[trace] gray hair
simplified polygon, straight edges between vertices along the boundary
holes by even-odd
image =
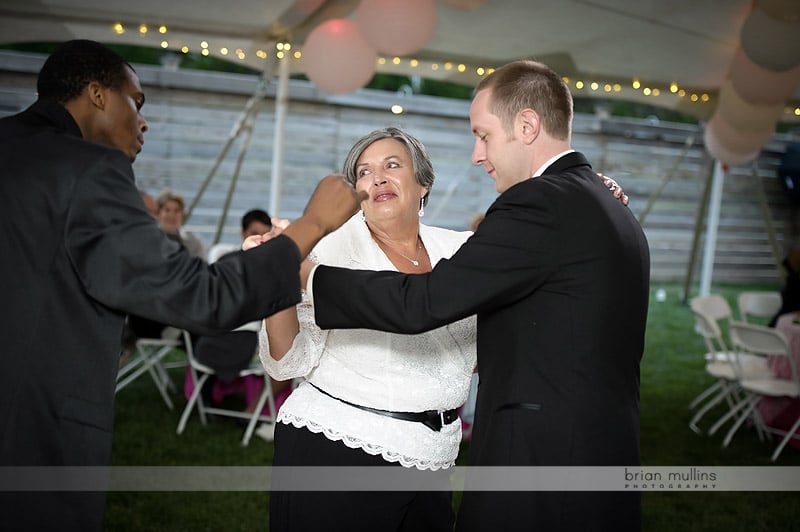
[[[420,141],[408,133],[398,128],[392,127],[373,131],[359,139],[350,150],[343,165],[343,172],[348,182],[354,186],[358,180],[357,169],[358,160],[365,150],[376,141],[386,139],[395,139],[404,145],[412,161],[412,167],[416,181],[428,191],[423,199],[423,204],[427,205],[429,194],[434,182],[435,177],[432,163],[424,146]]]

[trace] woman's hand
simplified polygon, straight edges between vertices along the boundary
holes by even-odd
[[[272,228],[270,231],[261,235],[253,235],[248,237],[243,241],[242,246],[243,251],[256,247],[266,242],[279,235],[290,225],[289,219],[271,218]]]
[[[623,189],[615,180],[604,175],[598,172],[597,174],[603,181],[606,187],[608,187],[614,196],[616,198],[621,201],[623,205],[627,206],[629,202],[629,197],[625,194]]]

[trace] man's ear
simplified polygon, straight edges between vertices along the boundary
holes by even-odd
[[[87,94],[90,100],[94,106],[101,110],[103,110],[105,106],[105,91],[103,86],[99,82],[95,81],[91,81],[87,86]]]
[[[521,110],[518,116],[518,128],[522,142],[526,144],[532,143],[538,136],[540,129],[540,119],[538,113],[530,108]]]

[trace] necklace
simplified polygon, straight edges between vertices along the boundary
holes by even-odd
[[[414,267],[419,267],[420,261],[419,263],[419,258],[421,247],[421,243],[418,235],[417,242],[417,252],[416,257],[417,258],[413,259],[401,253],[395,249],[384,242],[386,246],[397,254],[409,261]]]

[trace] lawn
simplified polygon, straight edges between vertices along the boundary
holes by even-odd
[[[691,313],[679,294],[679,284],[654,284],[653,289],[664,288],[668,296],[664,302],[651,301],[646,346],[641,368],[641,450],[643,465],[651,466],[800,466],[800,450],[788,445],[774,465],[769,459],[774,443],[760,442],[754,430],[742,427],[727,448],[721,447],[722,435],[697,435],[688,428],[690,413],[687,406],[693,397],[713,382],[703,371],[703,340],[694,332]],[[184,433],[180,437],[174,432],[185,401],[181,394],[175,393],[176,411],[168,411],[151,381],[141,377],[117,396],[113,461],[115,466],[221,466],[262,467],[271,464],[273,446],[255,436],[248,447],[240,447],[243,424],[234,420],[218,420],[202,427],[196,415],[191,418]],[[268,530],[268,495],[266,491],[228,492],[114,492],[109,495],[105,527],[111,531],[240,531]],[[800,531],[800,497],[798,493],[752,492],[647,492],[643,493],[643,531],[677,531]],[[736,292],[744,288],[776,289],[776,286],[714,286],[714,292],[724,294],[733,304]],[[700,423],[706,430],[715,417],[713,410]],[[174,370],[173,378],[178,383],[183,383],[181,370]],[[623,330],[608,334],[625,334]]]

